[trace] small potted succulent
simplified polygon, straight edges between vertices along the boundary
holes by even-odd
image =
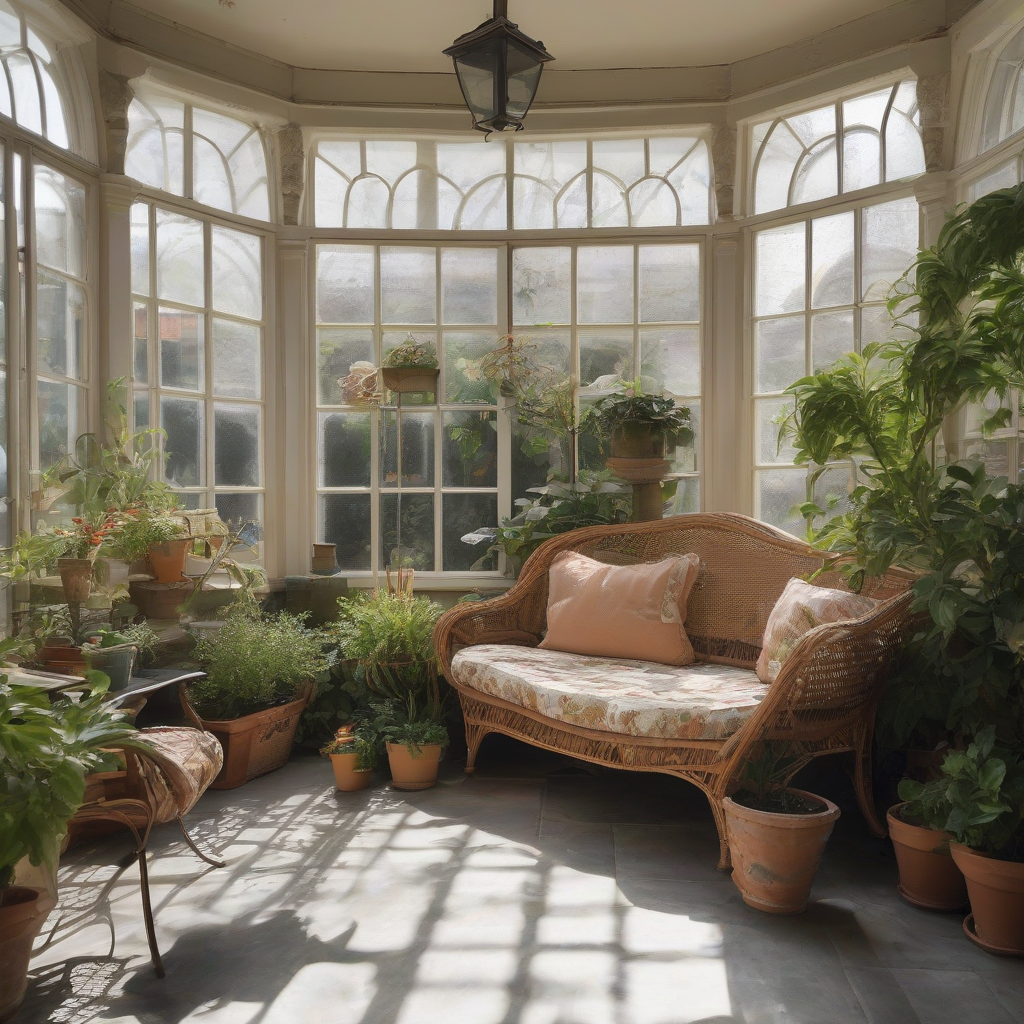
[[[784,786],[786,771],[793,763],[792,759],[768,743],[760,758],[748,763],[742,787],[723,800],[733,872],[731,876],[746,904],[764,912],[783,915],[797,914],[805,910],[815,875],[826,844],[840,811],[834,803],[812,793]]]
[[[337,789],[344,792],[358,791],[369,785],[377,760],[377,738],[368,726],[348,724],[339,728],[330,742],[321,748],[320,753],[331,760]]]
[[[669,450],[674,451],[676,445],[692,443],[693,435],[689,408],[677,405],[673,398],[644,393],[639,381],[626,383],[621,392],[599,399],[595,404],[598,424],[610,438],[611,457],[618,459],[663,459]]]
[[[433,344],[426,342],[418,342],[410,332],[404,342],[387,353],[382,363],[382,377],[384,386],[389,390],[400,393],[436,392],[439,373],[437,352]]]

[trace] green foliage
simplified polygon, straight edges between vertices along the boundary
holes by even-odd
[[[150,547],[187,536],[187,527],[184,520],[170,511],[142,506],[135,506],[122,519],[118,530],[112,534],[103,550],[105,555],[130,562],[145,557]]]
[[[132,742],[133,728],[123,721],[123,714],[103,702],[102,692],[94,692],[77,702],[64,696],[51,703],[47,694],[35,688],[8,684],[6,677],[0,677],[0,890],[10,883],[16,862],[27,856],[33,865],[55,866],[68,822],[82,803],[87,773],[117,768],[118,758],[106,749]]]
[[[365,719],[365,725],[372,735],[376,735],[381,743],[387,742],[406,746],[413,757],[422,756],[421,746],[429,744],[438,744],[445,748],[449,741],[447,730],[440,720],[420,719],[410,716],[406,704],[400,699],[388,699],[371,703],[372,714]]]
[[[795,760],[788,745],[783,743],[766,743],[757,758],[749,759],[744,766],[744,773],[740,783],[740,789],[732,794],[732,799],[756,810],[772,813],[799,814],[815,813],[820,810],[820,806],[809,806],[805,798],[786,789],[787,778]]]
[[[294,699],[299,689],[329,667],[322,636],[304,626],[302,618],[283,613],[264,618],[236,609],[228,617],[223,627],[212,637],[200,639],[196,646],[196,655],[208,676],[190,686],[190,700],[204,718],[213,720],[238,718]]]
[[[340,727],[329,742],[320,748],[320,753],[326,757],[335,754],[357,754],[355,771],[371,771],[376,769],[380,740],[372,727],[365,723],[360,725],[347,724]]]
[[[319,679],[315,694],[304,710],[297,729],[295,743],[302,747],[320,749],[342,724],[352,721],[368,709],[369,692],[366,682],[366,669],[357,663],[341,661],[333,665],[329,673]]]
[[[899,788],[900,797],[909,802],[909,812],[917,816],[927,826],[948,832],[960,843],[1007,860],[1024,861],[1024,768],[1018,752],[997,749],[995,727],[989,726],[979,732],[966,751],[949,751],[942,765],[942,778],[923,784],[907,779],[902,781]]]
[[[692,443],[694,435],[690,426],[690,409],[677,405],[673,398],[644,393],[641,382],[623,382],[623,390],[619,393],[600,398],[595,404],[597,420],[606,433],[611,434],[628,425],[642,425],[649,426],[667,435],[674,435],[677,442],[685,445]]]
[[[435,345],[428,343],[418,342],[410,332],[404,342],[387,353],[383,360],[382,365],[388,368],[400,368],[411,367],[438,368],[438,359]]]

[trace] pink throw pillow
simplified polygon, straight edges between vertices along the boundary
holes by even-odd
[[[819,625],[859,618],[869,613],[881,603],[877,600],[849,592],[815,586],[797,578],[791,578],[773,608],[766,623],[761,653],[756,666],[757,677],[764,683],[774,682],[791,650],[806,633]]]
[[[688,597],[700,568],[699,557],[692,553],[647,564],[616,566],[603,563],[570,550],[559,555],[550,566],[546,637],[539,647],[578,654],[654,662],[672,665],[685,665],[694,662],[694,653],[684,627]]]

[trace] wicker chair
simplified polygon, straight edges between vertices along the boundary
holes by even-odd
[[[745,762],[758,755],[765,741],[787,741],[796,754],[788,779],[815,757],[845,751],[854,753],[854,781],[859,805],[872,832],[885,835],[871,796],[871,744],[875,709],[893,655],[910,628],[913,574],[897,569],[866,581],[861,593],[883,601],[872,613],[854,621],[815,627],[792,648],[775,683],[737,731],[723,739],[669,739],[626,735],[569,724],[461,684],[452,675],[452,657],[462,648],[485,643],[537,647],[545,632],[549,565],[561,551],[574,550],[613,564],[637,564],[688,552],[698,553],[702,569],[689,600],[686,628],[699,660],[754,668],[768,615],[789,579],[817,572],[826,563],[823,553],[767,525],[734,513],[710,513],[676,517],[651,523],[585,528],[549,540],[530,557],[512,590],[490,601],[460,605],[443,614],[434,633],[441,668],[459,695],[465,719],[468,750],[466,771],[472,773],[482,738],[495,731],[537,746],[608,766],[676,775],[697,786],[708,796],[720,836],[722,869],[730,864],[721,800],[735,788]],[[821,585],[847,590],[840,574],[830,568],[814,580]]]

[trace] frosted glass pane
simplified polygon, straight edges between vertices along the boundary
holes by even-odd
[[[756,233],[755,239],[756,280],[755,314],[759,316],[802,310],[805,304],[805,262],[806,234],[804,224],[799,223]]]
[[[844,131],[844,157],[843,161],[844,173],[843,181],[844,193],[877,185],[882,181],[881,153],[880,135],[872,130],[863,128],[855,128]]]
[[[370,487],[371,464],[371,414],[367,412],[354,413],[319,413],[318,418],[318,442],[319,487]]]
[[[252,319],[261,319],[263,314],[262,241],[259,236],[214,225],[212,229],[212,274],[213,308],[218,311],[231,313]]]
[[[214,391],[215,396],[224,397],[258,399],[261,395],[261,344],[262,330],[257,326],[214,317],[212,326]]]
[[[892,110],[886,130],[886,179],[891,181],[924,173],[926,168],[923,146],[919,128],[910,118],[896,110]]]
[[[625,187],[615,179],[595,169],[593,174],[591,192],[593,210],[592,215],[592,227],[628,227],[630,222]]]
[[[320,496],[318,505],[319,537],[322,542],[335,544],[338,564],[342,570],[367,570],[371,568],[371,499],[369,494],[325,494]]]
[[[756,431],[755,454],[759,464],[791,463],[796,455],[796,450],[789,439],[783,440],[781,448],[779,444],[780,422],[793,409],[793,400],[788,398],[760,399],[755,402],[756,410]]]
[[[38,69],[43,92],[44,106],[46,117],[46,137],[55,145],[65,149],[69,147],[69,142],[62,98],[52,75],[47,67],[40,63]]]
[[[72,385],[39,379],[36,386],[39,439],[38,468],[45,471],[65,457],[74,447],[75,442],[84,427],[83,421],[86,408],[85,395],[82,389]]]
[[[560,228],[583,228],[588,226],[587,201],[587,191],[585,178],[581,175],[575,179],[561,192],[556,201],[556,226]]]
[[[86,302],[84,290],[77,284],[40,270],[37,274],[36,305],[37,353],[39,371],[83,379],[87,376],[84,360],[86,321]]]
[[[756,169],[755,190],[755,213],[762,213],[784,208],[789,205],[791,184],[798,163],[805,153],[803,145],[784,121],[780,121],[770,130],[762,144]]]
[[[391,194],[386,184],[377,178],[365,177],[353,182],[348,195],[348,205],[345,226],[351,228],[389,228],[387,213]]]
[[[202,314],[163,307],[159,308],[160,337],[159,342],[161,375],[160,382],[162,387],[199,391],[204,389],[204,319]]]
[[[805,339],[805,319],[802,315],[757,322],[754,326],[756,377],[756,393],[771,393],[783,391],[806,373]]]
[[[410,170],[417,164],[418,143],[411,140],[372,140],[365,141],[366,163],[366,173],[376,175],[393,185],[401,175]]]
[[[909,198],[865,208],[863,212],[862,295],[865,300],[882,299],[913,262],[918,252],[919,224],[918,206],[915,199]]]
[[[505,191],[506,146],[504,142],[493,139],[487,142],[436,143],[437,172],[440,177],[438,196],[438,224],[442,229],[485,230],[504,230],[508,224]]]
[[[260,433],[261,411],[257,406],[237,405],[214,403],[215,480],[216,486],[260,486]]]
[[[434,483],[434,464],[435,412],[403,410],[401,414],[402,438],[401,487],[432,487]],[[385,487],[395,487],[398,482],[398,438],[397,434],[398,414],[396,410],[390,409],[382,411],[379,434],[380,449],[379,454],[380,484]]]
[[[700,488],[700,477],[686,477],[678,479],[676,494],[668,503],[668,509],[663,513],[666,517],[680,515],[697,513],[701,511]]]
[[[374,252],[372,246],[336,246],[322,245],[317,247],[317,320],[321,323],[373,324],[374,320],[375,279]]]
[[[578,319],[580,323],[631,323],[634,317],[633,246],[581,246],[577,251]]]
[[[19,125],[37,134],[43,134],[41,105],[39,89],[32,60],[23,52],[7,55],[4,61],[13,86],[15,116]]]
[[[243,121],[199,108],[193,108],[193,195],[198,202],[255,219],[267,220],[269,216],[266,155],[257,129]]]
[[[693,432],[694,437],[692,443],[684,445],[678,445],[674,454],[670,457],[672,473],[684,473],[697,472],[700,467],[700,457],[702,429],[701,425],[702,415],[701,402],[695,399],[691,399],[678,405],[689,410],[689,416],[690,428]]]
[[[131,211],[131,239],[132,289],[136,294],[148,296],[150,291],[149,207],[145,204],[133,204]]]
[[[580,382],[582,386],[588,386],[601,376],[614,374],[626,379],[634,378],[633,357],[633,330],[628,330],[592,331],[579,331]]]
[[[854,212],[813,219],[811,223],[812,243],[812,274],[811,278],[812,308],[852,304],[855,296],[854,281]]]
[[[464,487],[468,488],[497,487],[497,415],[493,412],[447,412],[443,414],[442,433],[442,482],[445,487]]]
[[[450,403],[494,404],[496,400],[495,388],[484,376],[481,367],[483,358],[497,347],[498,343],[493,332],[482,333],[454,332],[446,331],[443,335],[445,400]]]
[[[813,500],[817,505],[825,510],[828,517],[840,515],[852,510],[853,506],[849,497],[854,485],[853,473],[849,467],[828,467],[815,482],[813,489]]]
[[[485,527],[493,527],[498,525],[497,494],[444,494],[443,499],[443,570],[448,571],[470,571],[475,568],[481,571],[492,571],[497,568],[495,555],[486,555],[487,544],[473,545],[463,543],[461,537]],[[483,558],[481,566],[475,564]]]
[[[581,139],[557,142],[514,143],[514,227],[522,229],[539,229],[555,227],[587,227],[586,191],[584,177],[587,160],[587,143]]]
[[[381,297],[382,322],[392,324],[436,324],[436,250],[432,248],[394,247],[382,247],[380,251]]]
[[[700,332],[698,327],[665,329],[647,328],[640,330],[641,358],[641,374],[646,390],[659,392],[664,390],[677,395],[697,395],[701,389]]]
[[[918,317],[901,316],[899,323],[894,322],[885,303],[880,305],[866,306],[861,310],[861,343],[862,347],[872,342],[885,342],[895,340],[906,340],[911,337],[913,328],[917,326]]]
[[[204,439],[203,403],[198,400],[160,396],[160,425],[166,433],[164,451],[167,457],[164,469],[164,479],[174,487],[193,487],[205,485],[204,461],[203,457]]]
[[[396,570],[399,565],[419,571],[434,571],[434,498],[433,494],[413,493],[383,493],[380,498],[381,565]],[[398,524],[400,506],[401,545],[399,550]]]
[[[854,351],[854,323],[852,310],[817,315],[812,318],[812,368],[815,373],[827,368],[848,353]]]
[[[639,247],[639,309],[641,322],[697,322],[700,318],[700,249],[697,244],[683,245],[648,245]]]
[[[792,184],[790,202],[793,205],[821,200],[837,194],[837,163],[835,141],[833,137],[817,143],[799,163]]]
[[[81,279],[85,278],[86,258],[86,198],[85,187],[77,181],[44,166],[36,166],[34,182],[34,210],[36,233],[36,258],[39,263]]]
[[[645,148],[643,139],[597,139],[592,144],[592,155],[594,168],[603,172],[621,187],[629,186],[645,175]],[[595,204],[595,216],[597,211]]]
[[[317,227],[344,227],[345,200],[348,192],[349,181],[324,159],[324,144],[320,143],[318,154],[314,161],[314,193],[315,199],[314,222]],[[352,143],[356,148],[358,153],[358,143]]]
[[[789,125],[793,132],[807,148],[835,133],[835,108],[829,105],[791,116],[787,120]]]
[[[1017,161],[1014,159],[975,181],[968,187],[968,202],[973,202],[977,199],[992,192],[1005,188],[1012,187],[1018,183]]]
[[[528,340],[530,357],[539,367],[554,369],[567,376],[570,372],[570,332],[566,330],[548,330],[533,331],[527,336]]]
[[[322,328],[317,330],[318,348],[318,403],[324,405],[345,404],[338,380],[348,375],[352,364],[358,362],[375,363],[374,350],[374,339],[372,330],[346,330]]]
[[[149,414],[150,416],[150,406],[149,391],[135,391],[133,403],[134,428],[136,432],[148,429],[150,425]]]
[[[254,493],[217,493],[215,497],[214,504],[220,518],[232,532],[236,532],[248,523],[262,524],[262,495]],[[255,552],[244,546],[236,547],[231,557],[243,562],[259,560],[259,544]]]
[[[877,133],[881,131],[886,110],[893,91],[892,87],[888,86],[880,90],[858,96],[843,102],[843,117],[844,129],[848,130],[855,127],[866,127],[872,129]]]
[[[570,294],[571,250],[567,247],[514,248],[512,282],[513,323],[525,325],[549,323],[566,324],[570,322]]]
[[[454,210],[452,220],[442,220],[442,225],[461,230],[505,230],[507,225],[506,181],[504,177],[488,179],[472,189],[461,202],[461,209]],[[449,216],[448,205],[439,196],[439,219]]]
[[[444,249],[441,254],[442,270],[442,315],[444,324],[497,324],[497,250],[493,248],[481,249]]]
[[[235,213],[235,200],[233,184],[229,167],[220,151],[209,141],[197,135],[193,137],[193,194],[197,202],[214,208]]]
[[[128,132],[125,160],[125,174],[153,187],[179,195],[183,195],[183,146],[184,104],[152,96],[144,102],[137,97],[131,101],[128,113]]]
[[[698,224],[707,222],[707,188],[703,189],[703,201],[700,205],[701,213],[695,217],[687,205],[687,216],[681,216],[680,206],[676,193],[670,185],[662,181],[646,179],[631,188],[628,196],[628,200],[632,225],[640,227],[671,226],[678,224]]]
[[[807,475],[803,469],[761,471],[756,474],[757,479],[756,494],[757,502],[756,517],[798,537],[806,536],[806,523],[797,510],[807,499]]]
[[[156,212],[157,238],[157,289],[159,298],[195,306],[203,306],[204,300],[203,266],[204,262],[203,225],[198,220],[165,211],[158,208]]]
[[[140,384],[147,384],[149,379],[148,364],[148,307],[144,304],[136,303],[133,307],[133,324],[134,328],[133,351],[133,376],[135,381]]]

